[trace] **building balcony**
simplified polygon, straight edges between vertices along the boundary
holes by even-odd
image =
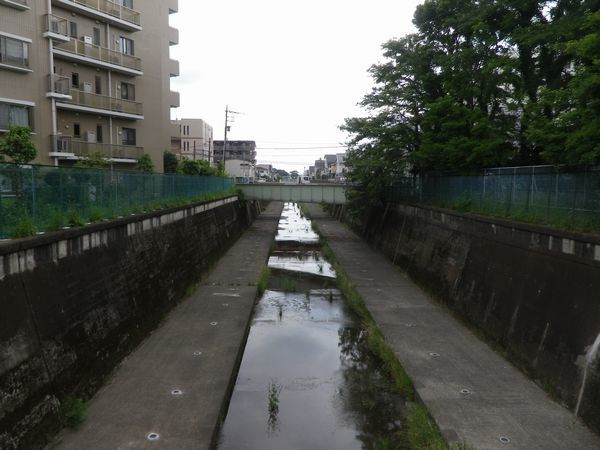
[[[56,157],[62,159],[76,160],[84,158],[94,153],[100,153],[109,159],[116,162],[133,163],[137,163],[137,160],[143,156],[145,148],[136,146],[100,143],[96,142],[89,142],[79,139],[75,139],[71,136],[59,135],[51,135],[51,146],[50,157]]]
[[[92,66],[111,70],[129,75],[143,75],[141,68],[141,59],[136,57],[80,40],[70,38],[68,41],[56,44],[53,49],[54,55],[70,61],[79,62]]]
[[[55,74],[51,74],[47,76],[48,84],[48,90],[45,96],[49,98],[54,98],[64,100],[71,100],[72,98],[70,93],[71,79],[68,77]]]
[[[180,75],[180,65],[178,60],[174,60],[170,59],[168,65],[170,77],[176,77]]]
[[[179,44],[179,30],[176,28],[170,27],[168,28],[169,44],[170,46]]]
[[[170,91],[169,96],[169,106],[175,108],[180,106],[180,96],[179,92],[174,91]]]
[[[0,0],[0,5],[4,5],[15,9],[24,10],[29,10],[30,8],[27,0]]]
[[[64,101],[57,102],[56,106],[58,109],[75,111],[112,117],[117,117],[134,120],[144,120],[142,103],[129,100],[100,95],[91,92],[74,89],[70,89],[69,98],[65,98]]]
[[[68,24],[68,20],[62,17],[50,14],[46,14],[46,20],[45,29],[43,35],[44,37],[52,39],[56,42],[60,43],[69,42],[70,40]]]
[[[136,11],[109,0],[52,0],[52,3],[61,7],[98,20],[107,22],[119,28],[131,31],[138,31],[142,30],[140,19],[140,13]]]

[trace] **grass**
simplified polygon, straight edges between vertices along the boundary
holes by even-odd
[[[410,403],[406,413],[403,435],[404,440],[410,444],[410,448],[425,450],[468,450],[464,444],[458,444],[448,445],[428,411],[423,405],[416,402],[414,386],[410,378],[396,357],[392,349],[386,341],[360,295],[354,287],[350,279],[337,260],[331,248],[326,242],[321,250],[325,257],[333,266],[337,274],[338,284],[349,306],[363,323],[367,332],[367,340],[369,349],[384,362],[385,367],[392,378],[393,384],[392,389],[397,392],[402,393]],[[382,449],[395,448],[393,442],[380,442],[377,447]]]
[[[259,297],[263,295],[268,286],[268,283],[271,272],[269,268],[267,266],[263,266],[260,271],[259,279],[257,285],[257,296]]]
[[[69,427],[73,429],[78,429],[84,421],[87,410],[87,403],[83,400],[79,398],[67,397],[62,403],[61,410],[64,420],[65,424]]]
[[[20,238],[34,235],[36,231],[56,231],[61,229],[65,226],[77,227],[103,220],[108,220],[127,215],[187,206],[192,204],[214,200],[238,194],[234,185],[232,188],[220,193],[206,194],[183,199],[167,199],[155,200],[132,204],[127,200],[120,203],[103,206],[92,205],[72,204],[64,208],[47,203],[43,205],[41,199],[39,207],[35,209],[35,216],[20,202],[13,199],[9,202],[3,200],[1,213],[3,216],[0,221],[0,237],[7,235],[12,238]]]

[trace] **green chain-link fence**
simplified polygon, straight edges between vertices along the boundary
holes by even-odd
[[[82,169],[32,165],[22,166],[0,163],[0,238],[29,234],[18,229],[23,227],[36,231],[54,230],[65,226],[81,224],[121,215],[163,208],[225,194],[233,190],[233,179],[204,176],[188,176],[173,174],[157,174],[95,169]]]
[[[428,204],[522,220],[590,231],[600,231],[600,171],[594,171],[571,173],[563,173],[552,171],[523,173],[518,170],[489,172],[480,176],[428,176],[403,178],[390,189],[390,200]]]

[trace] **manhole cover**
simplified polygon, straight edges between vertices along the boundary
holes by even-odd
[[[171,394],[174,396],[179,396],[183,395],[183,394],[182,390],[179,389],[175,389],[171,391]]]
[[[500,436],[499,439],[501,443],[506,444],[510,443],[510,439],[508,437],[504,436]]]
[[[155,441],[159,439],[159,434],[157,433],[152,432],[147,435],[147,439],[151,441]]]
[[[465,389],[461,389],[460,392],[463,395],[470,395],[472,393],[469,389],[463,388]]]

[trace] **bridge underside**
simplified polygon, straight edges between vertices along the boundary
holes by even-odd
[[[339,204],[346,204],[346,185],[324,184],[292,184],[270,183],[259,183],[257,184],[240,184],[236,186],[241,189],[247,199],[252,200],[316,203]]]

